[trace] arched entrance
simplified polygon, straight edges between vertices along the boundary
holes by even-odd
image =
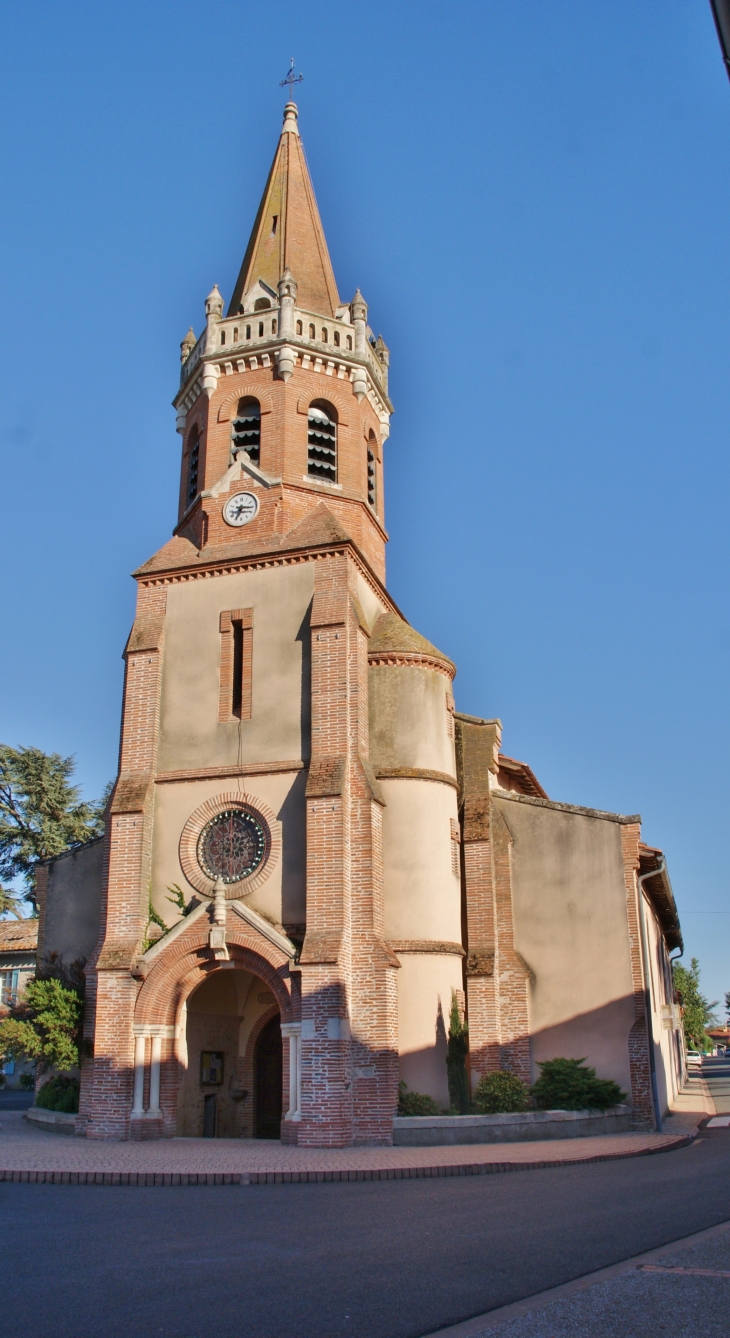
[[[279,1139],[281,1132],[282,1106],[283,1056],[280,1016],[276,1015],[264,1025],[256,1042],[254,1054],[254,1119],[255,1137],[265,1139]]]
[[[211,972],[189,996],[185,1010],[186,1064],[179,1087],[177,1128],[178,1136],[222,1138],[280,1137],[279,1127],[273,1132],[277,1095],[280,1122],[282,1093],[281,1040],[279,1010],[272,990],[264,980],[248,971],[227,966]],[[278,1069],[276,1045],[278,1035]]]

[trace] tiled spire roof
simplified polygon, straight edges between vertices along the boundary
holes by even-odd
[[[453,662],[412,627],[395,613],[387,612],[379,616],[374,626],[367,650],[370,655],[377,653],[400,653],[421,655],[440,660],[454,669]]]
[[[333,319],[339,302],[335,279],[297,124],[297,109],[295,103],[287,103],[281,136],[227,314],[236,315],[247,291],[260,279],[274,292],[284,271],[289,269],[298,286],[298,306]]]

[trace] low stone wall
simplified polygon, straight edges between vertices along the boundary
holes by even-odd
[[[533,1111],[505,1114],[486,1115],[395,1117],[393,1121],[393,1141],[395,1146],[444,1146],[483,1143],[517,1142],[567,1138],[624,1132],[630,1130],[632,1113],[630,1107],[620,1106],[606,1112],[586,1111]]]
[[[45,1129],[73,1135],[75,1131],[76,1115],[35,1107],[30,1107],[25,1112],[25,1119],[32,1124]]]

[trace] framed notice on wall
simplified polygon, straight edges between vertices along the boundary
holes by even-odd
[[[202,1051],[200,1058],[200,1083],[204,1086],[220,1086],[223,1082],[224,1060],[224,1052],[214,1051]]]

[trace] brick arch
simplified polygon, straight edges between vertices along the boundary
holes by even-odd
[[[204,917],[186,934],[181,935],[154,964],[137,996],[134,1021],[138,1025],[176,1026],[181,1009],[195,988],[220,967],[208,954],[209,918]],[[230,914],[227,930],[227,947],[235,968],[247,970],[258,977],[271,989],[283,1021],[293,1021],[293,1009],[287,956],[239,920],[240,928],[231,922],[236,912]]]
[[[232,408],[241,398],[250,397],[259,400],[261,415],[272,412],[272,401],[269,393],[260,383],[243,383],[223,400],[219,407],[217,416],[218,422],[225,422],[230,421]]]
[[[349,409],[342,397],[327,384],[321,394],[315,393],[300,397],[297,404],[297,413],[308,417],[309,406],[316,400],[323,400],[330,403],[337,411],[339,425],[347,427],[349,423]]]

